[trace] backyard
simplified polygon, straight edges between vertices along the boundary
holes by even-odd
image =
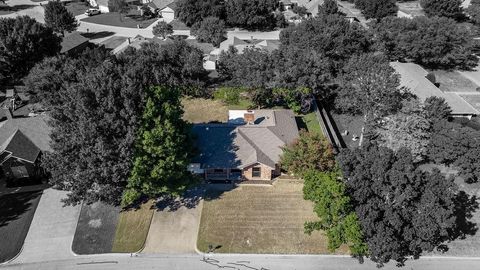
[[[224,192],[216,190],[208,190],[204,201],[197,244],[198,249],[204,252],[208,251],[210,245],[216,248],[214,252],[227,253],[262,253],[285,254],[328,254],[326,236],[321,232],[317,231],[309,235],[304,234],[303,222],[316,220],[317,218],[313,211],[313,204],[303,199],[302,184],[298,182],[288,182],[284,180],[277,180],[273,186],[241,186],[229,191]],[[348,248],[343,246],[335,254],[348,254]]]
[[[228,107],[218,100],[207,99],[197,98],[185,98],[181,101],[184,108],[185,113],[184,114],[183,119],[191,123],[198,123],[221,122],[226,122],[228,119]]]
[[[436,82],[439,83],[439,87],[442,91],[447,92],[476,92],[477,85],[456,71],[435,70],[430,72],[435,75]]]
[[[22,248],[36,209],[41,197],[42,191],[36,192],[27,192],[5,195],[0,196],[0,237],[1,241],[0,248],[0,263],[7,261],[15,257],[20,252]]]
[[[81,21],[98,24],[114,26],[120,27],[135,28],[145,28],[149,26],[153,23],[159,19],[157,18],[152,18],[146,19],[141,16],[138,10],[131,9],[126,15],[121,15],[117,12],[104,13],[97,15],[81,19]]]
[[[297,125],[299,129],[304,129],[310,132],[320,133],[321,132],[321,128],[316,116],[314,112],[310,112],[310,113],[302,115],[297,116],[295,117],[296,119]]]

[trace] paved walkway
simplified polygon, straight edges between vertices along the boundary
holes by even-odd
[[[81,207],[79,205],[74,207],[63,207],[63,203],[59,201],[66,196],[66,192],[52,189],[45,189],[37,208],[22,250],[20,254],[12,263],[27,263],[56,260],[69,259],[75,256],[71,251],[71,247]]]
[[[189,192],[184,198],[157,204],[160,208],[154,214],[146,241],[145,247],[141,253],[195,253],[195,249],[199,226],[203,201],[200,199],[204,191],[203,187]]]

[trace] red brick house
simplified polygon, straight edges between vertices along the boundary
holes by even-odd
[[[244,111],[243,116],[235,119],[230,118],[229,123],[213,124],[199,124],[193,126],[193,133],[196,138],[198,154],[189,168],[192,172],[203,175],[206,180],[232,180],[237,181],[260,180],[271,180],[280,174],[279,160],[282,153],[282,147],[294,141],[298,136],[298,130],[293,112],[289,110],[258,110],[254,111]]]

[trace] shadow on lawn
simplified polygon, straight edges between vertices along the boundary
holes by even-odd
[[[4,195],[0,197],[0,227],[7,226],[10,222],[15,220],[21,217],[25,213],[31,209],[33,199],[41,195],[43,193],[40,191],[36,192],[27,192],[14,194]]]
[[[82,33],[81,35],[86,38],[91,39],[96,39],[103,38],[114,35],[115,34],[114,32],[106,31],[103,31],[99,32],[94,32]]]
[[[0,11],[9,11],[16,12],[22,10],[28,9],[37,6],[35,5],[24,5],[6,6],[2,6],[4,5],[0,6]]]
[[[169,195],[166,195],[159,198],[155,205],[157,211],[167,211],[172,212],[177,211],[180,207],[185,207],[189,209],[195,208],[203,198],[205,191],[204,187],[200,186],[189,190],[181,197],[177,197]]]

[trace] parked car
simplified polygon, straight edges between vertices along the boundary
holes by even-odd
[[[85,15],[90,16],[97,15],[101,13],[99,9],[91,8],[85,11]]]

